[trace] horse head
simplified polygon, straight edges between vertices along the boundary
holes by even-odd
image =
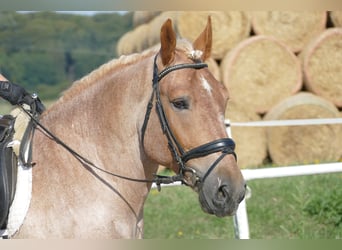
[[[212,43],[212,31],[210,16],[204,30],[192,44],[183,39],[177,39],[171,20],[167,20],[162,26],[160,36],[160,50],[154,59],[153,93],[151,99],[155,99],[155,105],[148,124],[143,132],[143,141],[146,154],[157,163],[168,167],[180,174],[183,182],[194,189],[199,195],[199,199],[202,209],[206,212],[221,217],[234,214],[245,193],[245,182],[237,163],[234,151],[234,142],[228,138],[224,122],[224,115],[228,97],[228,91],[222,83],[218,82],[210,72],[204,62],[210,55]]]

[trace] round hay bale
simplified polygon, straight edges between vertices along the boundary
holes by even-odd
[[[154,18],[149,22],[149,28],[147,38],[147,43],[149,46],[153,46],[159,43],[160,41],[160,31],[163,24],[166,20],[170,18],[172,21],[174,29],[176,29],[175,25],[177,18],[178,12],[176,11],[164,11]]]
[[[293,52],[299,52],[312,38],[316,36],[325,29],[327,18],[327,13],[324,11],[254,11],[250,14],[251,16],[252,28],[257,35],[264,35],[273,36],[290,47]]]
[[[269,127],[266,129],[267,137],[267,144],[270,155],[274,163],[281,165],[288,165],[293,164],[326,162],[339,160],[342,153],[342,126],[338,125],[318,125],[296,126]],[[307,119],[318,118],[338,118],[340,115],[338,109],[330,102],[322,98],[309,93],[302,92],[284,100],[269,111],[263,119],[268,120]]]
[[[132,42],[132,38],[134,35],[132,31],[128,31],[120,38],[117,44],[117,54],[118,56],[123,55],[131,54],[133,50]]]
[[[262,165],[267,156],[266,132],[264,127],[241,127],[231,126],[232,137],[236,144],[236,150],[239,168],[255,168]],[[232,122],[241,122],[258,121],[262,119],[255,113],[249,112],[245,107],[229,101],[225,114],[226,119],[228,119]]]
[[[299,60],[289,48],[272,37],[262,36],[255,36],[245,40],[238,45],[229,53],[223,59],[220,66],[222,81],[229,90],[231,99],[240,104],[255,112],[262,114],[266,112],[277,103],[281,100],[299,91],[302,86],[302,74]]]
[[[135,11],[134,10],[132,19],[133,25],[133,27],[136,27],[142,24],[148,23],[149,22],[155,17],[160,14],[160,11]]]
[[[209,58],[205,61],[208,65],[208,67],[210,71],[216,79],[216,80],[221,81],[220,68],[218,64],[214,59],[210,57],[211,58]]]
[[[340,9],[339,11],[335,10],[337,11],[332,11],[329,13],[330,15],[331,20],[334,26],[337,27],[342,27],[342,12]]]
[[[148,48],[149,46],[147,42],[147,37],[149,29],[149,28],[148,24],[143,24],[141,25],[140,25],[133,30],[134,35],[135,36],[131,38],[134,39],[130,42],[133,42],[133,52],[137,52],[138,53]]]
[[[304,76],[304,84],[308,90],[333,102],[337,107],[342,107],[342,28],[332,28],[326,30],[317,37],[308,45],[300,56],[302,60]]]
[[[126,33],[119,39],[117,46],[117,53],[119,56],[125,54],[137,53],[142,51],[148,48],[149,46],[147,43],[147,38],[146,38],[148,31],[149,28],[147,24],[143,24]]]
[[[218,11],[183,11],[179,13],[177,21],[177,28],[180,36],[188,39],[191,41],[195,40],[206,25],[209,14],[212,20],[213,36],[212,57],[215,59],[222,59],[226,53],[241,41],[248,37],[251,29],[249,18],[245,12],[237,11],[224,12]]]

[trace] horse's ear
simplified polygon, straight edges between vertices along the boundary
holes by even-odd
[[[211,18],[209,15],[208,18],[207,24],[205,28],[196,40],[194,41],[193,46],[195,50],[199,50],[203,52],[202,56],[201,57],[202,61],[204,61],[208,58],[209,58],[211,54],[212,44],[212,31]]]
[[[176,45],[176,34],[174,30],[173,29],[172,22],[169,18],[163,25],[161,29],[160,38],[161,45],[160,54],[162,59],[163,65],[167,65],[171,63],[174,58]]]

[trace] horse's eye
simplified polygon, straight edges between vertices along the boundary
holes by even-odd
[[[177,110],[182,110],[189,109],[189,103],[186,99],[182,98],[178,99],[176,99],[171,102],[174,108],[179,109]]]

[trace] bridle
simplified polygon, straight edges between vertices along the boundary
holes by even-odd
[[[194,177],[192,185],[196,185],[199,183],[204,183],[205,180],[222,159],[227,155],[231,154],[237,159],[235,151],[234,153],[235,143],[231,138],[222,138],[199,146],[188,151],[185,151],[174,135],[171,129],[160,98],[160,81],[169,73],[177,70],[186,69],[201,69],[209,66],[205,63],[200,62],[179,64],[167,67],[160,72],[158,71],[157,60],[158,54],[154,57],[152,86],[153,90],[148,105],[142,129],[142,143],[144,143],[144,138],[147,125],[153,105],[153,100],[155,99],[156,110],[158,115],[162,130],[168,141],[169,148],[173,156],[179,167],[179,173],[173,179],[180,181],[184,184],[189,185],[189,184],[185,179],[185,173],[189,172]],[[213,163],[202,177],[199,176],[194,168],[188,167],[186,164],[189,160],[206,156],[217,152],[221,152],[221,154]]]
[[[106,174],[133,182],[155,183],[160,191],[160,184],[168,184],[179,181],[186,185],[192,185],[185,180],[185,174],[190,173],[194,179],[192,182],[194,186],[200,183],[204,183],[205,180],[217,165],[226,155],[231,154],[236,158],[235,150],[235,144],[233,140],[229,138],[222,138],[202,145],[188,151],[185,151],[174,135],[169,125],[160,97],[160,93],[159,82],[168,74],[173,71],[189,68],[197,70],[207,67],[207,64],[200,62],[193,63],[179,64],[167,67],[160,72],[159,72],[156,61],[158,54],[154,58],[152,87],[153,89],[148,105],[142,129],[142,142],[143,144],[146,129],[153,106],[153,101],[155,98],[156,109],[163,132],[167,138],[169,148],[174,158],[179,166],[179,173],[173,176],[167,176],[155,175],[153,179],[140,179],[128,177],[110,172],[98,166],[85,157],[80,154],[73,149],[51,132],[43,125],[39,121],[37,117],[23,108],[22,109],[41,130],[50,138],[70,152],[82,165],[88,168],[90,167],[98,170]],[[221,154],[209,168],[205,174],[201,177],[197,174],[196,170],[190,167],[186,166],[187,162],[192,159],[206,156],[217,152],[221,152]]]

